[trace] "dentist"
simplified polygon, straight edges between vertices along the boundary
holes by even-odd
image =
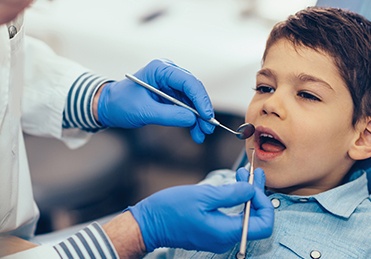
[[[72,148],[78,147],[86,142],[91,134],[107,127],[137,128],[149,124],[157,124],[167,126],[189,127],[193,140],[202,144],[206,134],[211,134],[215,128],[187,110],[167,103],[129,80],[117,82],[94,75],[87,69],[71,61],[56,55],[42,42],[25,36],[23,29],[23,11],[33,0],[0,0],[0,220],[0,257],[13,258],[130,258],[141,257],[159,247],[175,247],[220,252],[226,251],[239,240],[242,230],[242,215],[229,216],[220,212],[218,208],[238,205],[251,199],[253,207],[250,223],[249,237],[255,239],[267,237],[271,234],[273,225],[273,212],[270,202],[262,192],[263,185],[250,186],[247,182],[217,187],[206,185],[195,185],[176,187],[163,190],[129,208],[106,224],[102,226],[95,222],[60,243],[51,246],[37,244],[27,241],[32,239],[39,214],[37,206],[34,202],[26,153],[22,132],[40,136],[58,138]],[[214,116],[212,105],[202,84],[189,72],[166,60],[154,60],[135,74],[139,78],[186,102],[195,107],[203,118],[208,119]],[[264,183],[264,172],[257,172],[258,182]],[[137,99],[145,100],[138,103]]]

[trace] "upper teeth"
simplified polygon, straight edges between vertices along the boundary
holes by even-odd
[[[262,137],[275,138],[273,136],[267,133],[262,133],[261,132],[260,137]]]

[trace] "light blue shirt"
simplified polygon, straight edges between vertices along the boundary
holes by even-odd
[[[359,171],[352,175],[356,179],[338,187],[313,196],[295,196],[276,193],[268,194],[275,208],[275,222],[273,234],[269,239],[260,240],[247,242],[246,258],[314,258],[329,259],[371,258],[371,198],[368,192],[366,174]],[[205,252],[187,251],[180,249],[170,249],[166,258],[235,258],[239,250],[239,243],[234,248],[223,254],[216,254]],[[217,185],[234,181],[235,173],[229,170],[219,170],[212,173],[202,182]]]

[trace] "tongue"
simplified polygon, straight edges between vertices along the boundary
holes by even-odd
[[[264,151],[269,152],[280,152],[284,150],[286,148],[283,145],[274,141],[267,141],[261,145],[261,149]]]

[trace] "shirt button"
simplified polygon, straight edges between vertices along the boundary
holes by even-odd
[[[319,259],[321,257],[321,253],[317,250],[312,250],[310,254],[310,257],[314,259]]]
[[[303,202],[308,202],[308,198],[300,198],[299,201],[305,203]]]
[[[8,27],[9,37],[11,40],[17,33],[17,28],[13,25],[12,25]]]
[[[274,199],[271,199],[271,202],[274,208],[278,208],[279,207],[281,202],[280,201],[280,200],[276,198],[272,198]]]

